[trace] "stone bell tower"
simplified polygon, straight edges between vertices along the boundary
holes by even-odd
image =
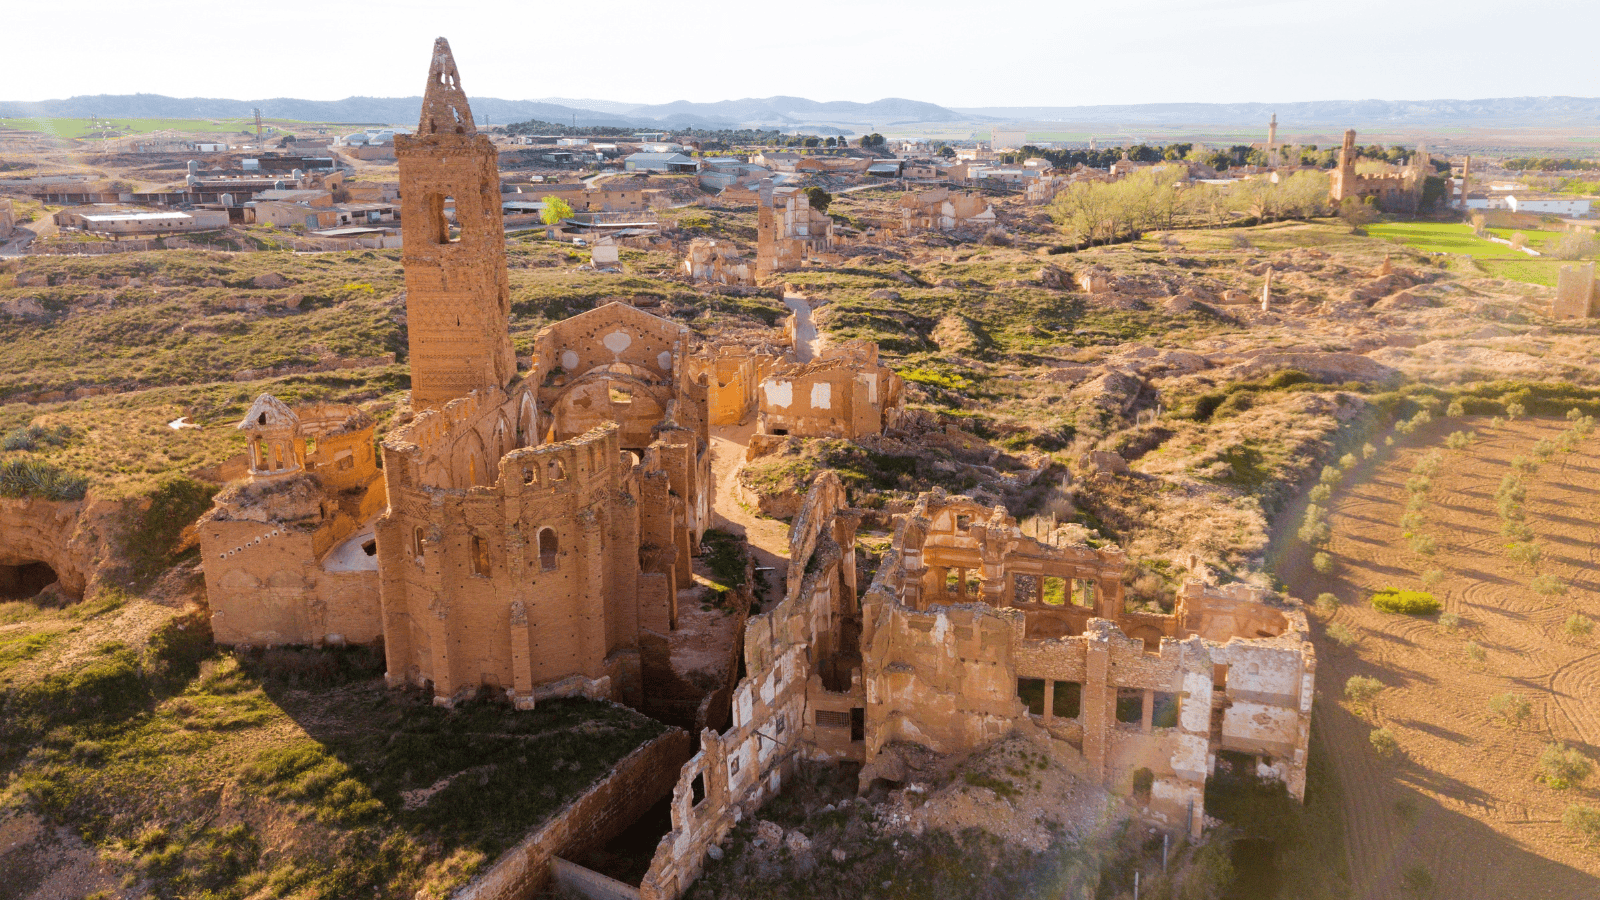
[[[506,387],[517,371],[509,333],[509,296],[496,149],[489,137],[477,132],[448,42],[441,37],[435,43],[417,134],[395,136],[395,149],[399,164],[412,400],[414,408],[438,408],[475,390]],[[452,227],[449,210],[453,207],[456,227]]]

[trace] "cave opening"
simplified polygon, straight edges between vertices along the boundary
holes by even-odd
[[[39,561],[29,561],[15,564],[0,564],[0,600],[15,600],[28,599],[36,596],[46,588],[58,581],[57,573],[49,564]]]

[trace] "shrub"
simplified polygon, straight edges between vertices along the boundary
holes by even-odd
[[[1318,484],[1311,489],[1308,496],[1312,504],[1319,505],[1325,505],[1331,497],[1331,490],[1329,486],[1324,484]]]
[[[1395,588],[1386,588],[1374,594],[1372,598],[1372,604],[1374,608],[1385,612],[1410,615],[1430,615],[1439,611],[1440,603],[1432,594],[1424,591],[1414,591]]]
[[[1562,743],[1554,743],[1546,745],[1540,757],[1539,766],[1544,782],[1553,789],[1560,790],[1581,785],[1592,771],[1592,763],[1581,752]]]
[[[1537,576],[1530,581],[1530,588],[1542,596],[1558,596],[1566,594],[1568,589],[1567,585],[1557,576],[1547,574]]]
[[[1423,475],[1419,475],[1408,479],[1405,484],[1405,488],[1409,494],[1427,494],[1431,489],[1431,479]]]
[[[1513,401],[1506,404],[1505,411],[1508,419],[1514,421],[1518,418],[1526,414],[1526,409],[1524,405],[1519,402]]]
[[[1350,676],[1346,683],[1344,692],[1347,699],[1354,703],[1371,708],[1375,700],[1384,688],[1382,682],[1375,678],[1360,675]]]
[[[1339,467],[1347,471],[1354,469],[1358,463],[1357,457],[1352,453],[1346,453],[1341,458],[1339,462]]]
[[[1446,415],[1453,418],[1465,415],[1465,410],[1463,405],[1460,400],[1453,400],[1448,406],[1446,410]]]
[[[1476,641],[1468,641],[1464,647],[1465,652],[1469,660],[1473,662],[1481,663],[1486,661],[1486,652]]]
[[[1580,614],[1574,614],[1566,620],[1563,627],[1566,634],[1574,638],[1587,636],[1592,632],[1594,625],[1593,621],[1587,617]]]
[[[1369,442],[1362,445],[1361,452],[1363,459],[1370,459],[1375,456],[1377,451],[1375,446]]]
[[[1369,742],[1380,757],[1387,759],[1396,756],[1400,751],[1399,743],[1393,732],[1386,728],[1376,728],[1369,735]]]
[[[1438,585],[1445,577],[1443,572],[1438,569],[1428,569],[1423,572],[1420,579],[1424,587],[1430,590]]]
[[[1331,528],[1326,522],[1305,522],[1296,534],[1302,541],[1311,546],[1319,546],[1327,543],[1331,538]]]
[[[1316,572],[1326,575],[1332,572],[1335,567],[1335,562],[1333,557],[1325,551],[1319,551],[1313,555],[1312,565]]]
[[[1336,595],[1328,592],[1323,592],[1318,595],[1315,600],[1315,608],[1320,612],[1326,615],[1330,615],[1337,609],[1339,604]]]
[[[1421,534],[1413,534],[1410,539],[1410,547],[1413,552],[1422,556],[1433,556],[1437,551],[1438,547],[1436,539],[1429,535]]]
[[[1459,629],[1461,624],[1461,619],[1459,615],[1453,612],[1446,612],[1440,614],[1438,620],[1438,624],[1447,632],[1453,633]]]
[[[54,428],[50,428],[34,425],[17,427],[6,434],[0,441],[0,450],[9,451],[34,451],[41,445],[52,447],[64,446],[70,439],[73,433],[71,427],[64,425]]]
[[[1531,715],[1531,704],[1526,698],[1518,694],[1509,692],[1493,696],[1489,702],[1490,711],[1513,727],[1517,727]]]
[[[1476,437],[1475,432],[1464,432],[1458,431],[1453,433],[1446,438],[1446,446],[1452,449],[1463,449],[1471,444]]]
[[[1326,628],[1326,636],[1342,647],[1350,647],[1358,643],[1359,639],[1351,630],[1341,623],[1333,623]]]
[[[172,557],[183,529],[207,511],[218,488],[183,474],[172,474],[162,478],[151,493],[149,505],[141,511],[139,504],[132,504],[122,523],[124,530],[124,551],[137,581],[147,581],[157,576],[173,562]]]
[[[1574,804],[1568,806],[1563,814],[1562,821],[1564,827],[1582,837],[1590,844],[1600,841],[1600,809]]]
[[[1507,557],[1512,561],[1535,569],[1542,557],[1542,550],[1536,542],[1530,541],[1517,541],[1507,545],[1506,550]]]
[[[88,490],[88,478],[73,474],[39,460],[28,458],[19,458],[0,461],[0,497],[17,498],[31,498],[58,501],[74,501],[83,499]]]
[[[1337,467],[1325,465],[1322,470],[1319,479],[1321,483],[1331,487],[1337,485],[1344,475]]]

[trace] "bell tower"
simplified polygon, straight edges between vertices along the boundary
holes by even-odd
[[[476,390],[505,387],[516,374],[516,365],[509,334],[509,295],[496,149],[487,135],[478,134],[448,42],[440,37],[435,43],[417,134],[394,137],[400,176],[404,268],[413,408],[436,408]]]

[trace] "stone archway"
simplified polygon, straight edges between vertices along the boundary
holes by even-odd
[[[653,439],[653,430],[664,419],[667,401],[660,388],[649,384],[629,371],[617,371],[619,365],[589,372],[566,388],[551,406],[553,440],[559,442],[579,436],[601,425],[614,422],[618,425],[620,447],[642,451]]]

